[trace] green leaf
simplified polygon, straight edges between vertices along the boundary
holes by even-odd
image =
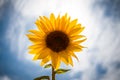
[[[55,72],[55,74],[62,74],[67,72],[71,70],[69,69],[57,69]]]
[[[49,68],[53,66],[50,64],[48,64],[43,67],[45,68]]]
[[[40,76],[42,77],[38,77],[33,80],[50,80],[49,76]]]

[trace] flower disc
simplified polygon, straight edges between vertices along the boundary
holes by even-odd
[[[46,38],[46,43],[47,47],[51,49],[51,50],[55,52],[59,52],[65,50],[67,47],[69,43],[69,39],[67,35],[64,33],[60,31],[54,31],[50,33],[49,33]]]

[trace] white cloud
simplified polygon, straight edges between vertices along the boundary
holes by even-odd
[[[0,7],[4,5],[5,1],[4,3],[4,0],[1,0],[0,3]]]
[[[108,18],[102,17],[100,20],[98,17],[99,23],[97,27],[99,27],[100,32],[99,34],[93,33],[97,35],[96,40],[91,44],[95,44],[91,47],[88,48],[91,50],[91,51],[88,51],[88,54],[90,54],[89,58],[91,59],[91,57],[94,61],[94,64],[89,65],[89,69],[88,67],[85,72],[84,70],[83,73],[84,74],[82,78],[84,78],[81,80],[93,80],[93,78],[94,78],[98,75],[96,74],[95,73],[95,68],[94,66],[100,63],[102,66],[103,64],[103,67],[107,68],[108,71],[107,72],[102,78],[101,80],[119,80],[120,71],[118,70],[115,69],[117,68],[112,67],[112,64],[117,61],[119,62],[120,58],[119,54],[120,50],[119,46],[120,42],[120,38],[119,31],[118,32],[120,24],[118,23],[113,22],[110,18]],[[97,12],[95,17],[98,18],[96,17],[100,14],[98,13]],[[92,49],[93,49],[95,48],[97,49],[97,53],[94,49],[92,52]],[[88,61],[91,62],[91,61],[92,60]]]
[[[0,76],[0,80],[11,80],[8,76],[4,75],[6,76]]]
[[[32,55],[30,55],[26,52],[29,52],[27,50],[27,46],[31,43],[26,40],[28,40],[26,35],[27,33],[27,31],[26,31],[28,27],[27,23],[28,25],[28,19],[27,21],[28,17],[27,19],[21,15],[18,16],[20,17],[12,15],[11,14],[12,18],[10,20],[8,28],[6,32],[6,39],[8,43],[10,46],[10,48],[12,52],[18,59],[26,59],[30,61],[32,61]],[[26,60],[22,60],[24,61]]]
[[[120,24],[118,23],[113,21],[109,18],[107,18],[103,16],[103,11],[105,10],[103,10],[99,8],[98,9],[98,13],[97,11],[92,14],[94,15],[89,16],[90,20],[92,18],[93,21],[89,22],[92,24],[86,25],[88,26],[86,27],[91,26],[89,27],[93,29],[86,28],[86,33],[90,33],[88,34],[87,35],[88,40],[86,44],[88,47],[88,51],[85,51],[84,56],[81,55],[83,54],[79,55],[83,57],[81,58],[80,56],[81,61],[83,58],[84,61],[82,62],[83,61],[79,62],[81,63],[72,68],[74,69],[72,73],[73,74],[74,74],[78,72],[83,72],[82,80],[92,80],[98,75],[94,73],[96,73],[95,66],[100,63],[100,64],[104,66],[103,67],[107,68],[108,71],[107,72],[102,78],[102,80],[119,80],[120,70],[116,71],[116,69],[111,67],[111,64],[117,61],[119,62],[120,58],[119,54],[120,50],[119,46],[120,44],[120,40],[119,36],[120,37],[119,33],[120,27],[119,28]],[[81,67],[84,66],[84,68]],[[88,17],[87,19],[89,20]],[[88,59],[85,59],[86,58]],[[74,72],[75,70],[75,73]],[[116,74],[113,74],[114,73]]]

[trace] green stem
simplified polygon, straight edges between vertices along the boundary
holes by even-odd
[[[52,80],[55,80],[55,72],[53,66],[52,69]]]

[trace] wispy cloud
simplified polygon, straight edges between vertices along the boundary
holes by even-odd
[[[6,76],[0,76],[0,80],[11,80],[8,76],[4,75]]]

